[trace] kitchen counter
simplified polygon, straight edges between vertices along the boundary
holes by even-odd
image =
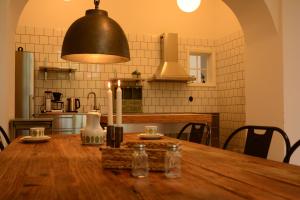
[[[11,130],[10,133],[10,137],[11,139],[15,139],[17,135],[17,130],[28,130],[33,127],[45,127],[45,128],[50,130],[52,135],[53,122],[53,118],[49,118],[50,117],[46,118],[16,118],[10,121],[10,126]]]
[[[133,114],[123,114],[123,118],[122,120],[123,124],[147,124],[151,123],[164,124],[177,124],[181,123],[185,124],[193,122],[194,123],[206,123],[210,126],[212,135],[212,146],[219,147],[219,113],[135,113]],[[107,122],[107,115],[103,115],[102,117],[101,115],[101,124],[105,126]],[[114,122],[115,120],[115,115],[114,117]]]
[[[122,118],[123,124],[130,124],[134,125],[140,124],[143,128],[143,124],[173,124],[175,123],[179,125],[193,122],[196,123],[207,123],[211,127],[212,137],[212,146],[219,147],[219,113],[124,113]],[[53,130],[56,132],[74,133],[79,133],[81,128],[85,127],[85,115],[88,113],[62,112],[50,112],[46,113],[37,114],[36,117],[42,118],[47,117],[47,118],[51,117],[54,119],[53,124]],[[106,127],[107,123],[107,115],[101,115],[101,125]],[[115,120],[115,114],[114,116],[114,122]]]
[[[85,127],[86,117],[86,113],[65,112],[46,112],[48,113],[35,114],[35,117],[41,119],[45,118],[49,118],[53,119],[53,132],[57,132],[67,134],[80,133],[80,129],[84,127]]]
[[[209,124],[211,124],[213,120],[212,117],[213,113],[135,113],[129,114],[123,114],[122,119],[123,123],[170,123],[191,122],[205,122]],[[103,115],[102,117],[101,115],[101,123],[107,123],[107,115]],[[114,118],[115,120],[115,116],[114,114]]]

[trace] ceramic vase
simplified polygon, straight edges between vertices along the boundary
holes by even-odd
[[[102,128],[100,124],[100,120],[101,114],[97,112],[89,112],[87,113],[87,117],[86,126],[84,132],[84,139],[83,143],[86,144],[104,144],[105,142],[106,134],[104,130]]]

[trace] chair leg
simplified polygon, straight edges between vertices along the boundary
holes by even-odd
[[[0,143],[0,149],[1,151],[4,150],[4,146],[1,140]]]

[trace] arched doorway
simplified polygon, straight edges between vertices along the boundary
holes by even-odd
[[[256,0],[252,1],[224,0],[225,3],[230,7],[237,17],[244,31],[247,48],[245,48],[245,82],[246,112],[246,124],[256,124],[277,126],[283,128],[284,119],[283,116],[283,76],[281,36],[279,32],[276,28],[274,19],[273,19],[266,1]],[[280,139],[275,138],[274,143],[271,147],[269,158],[277,160],[281,160],[283,158],[284,154],[283,148],[277,148],[284,145]]]

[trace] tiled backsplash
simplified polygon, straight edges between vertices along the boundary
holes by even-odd
[[[37,28],[38,27],[18,27],[16,35],[16,50],[20,45],[27,51],[34,52],[35,66],[35,112],[39,112],[44,102],[44,91],[49,90],[63,93],[63,99],[66,103],[66,98],[71,97],[76,97],[80,99],[82,105],[79,111],[85,112],[91,110],[93,102],[93,98],[87,99],[88,93],[92,91],[96,93],[97,99],[97,106],[100,105],[102,113],[107,113],[106,101],[107,81],[113,78],[130,78],[133,71],[137,69],[141,72],[143,78],[150,78],[160,63],[160,52],[159,35],[145,35],[127,34],[130,49],[131,61],[126,63],[116,64],[83,64],[68,62],[60,58],[61,47],[65,30]],[[243,56],[244,42],[243,35],[239,32],[217,40],[183,38],[179,38],[179,61],[182,66],[187,66],[187,56],[188,49],[194,49],[208,47],[215,49],[217,57],[217,87],[213,87],[189,86],[183,83],[167,82],[142,82],[143,88],[143,111],[148,113],[165,112],[219,112],[221,121],[221,143],[231,130],[245,123],[245,114]],[[71,74],[70,81],[68,73],[48,73],[48,79],[44,81],[44,73],[38,70],[40,66],[44,66],[66,68],[75,68],[77,71]],[[195,99],[192,103],[188,99],[191,95]]]
[[[218,110],[220,114],[220,126],[221,132],[220,139],[222,145],[226,139],[233,130],[241,126],[245,125],[245,91],[244,60],[244,47],[245,49],[244,37],[241,31],[233,34],[226,37],[220,39],[216,41],[217,65],[217,83],[218,99],[217,97]],[[239,150],[241,146],[244,142],[244,137],[240,135],[233,138],[230,147]]]

